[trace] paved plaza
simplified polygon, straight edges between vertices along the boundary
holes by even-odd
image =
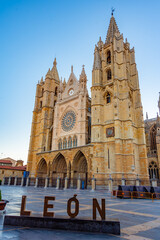
[[[66,190],[57,190],[53,188],[48,188],[46,189],[42,188],[10,186],[1,186],[2,198],[9,200],[6,209],[6,214],[13,215],[19,215],[22,195],[27,195],[27,210],[31,210],[33,215],[38,216],[36,215],[42,216],[44,196],[55,196],[54,207],[55,216],[60,215],[67,216],[67,200],[73,196],[73,194],[77,194],[77,198],[80,204],[79,217],[92,217],[92,198],[97,198],[99,201],[102,197],[106,199],[106,217],[115,218],[119,218],[121,226],[121,236],[115,236],[107,234],[84,233],[71,231],[51,230],[23,227],[3,226],[3,220],[4,214],[1,213],[0,218],[1,229],[0,230],[0,239],[5,240],[11,239],[14,240],[33,240],[52,240],[50,239],[59,240],[80,240],[90,239],[94,240],[101,239],[117,239],[146,240],[154,239],[156,240],[160,239],[160,200],[154,200],[154,201],[147,199],[136,199],[132,200],[128,199],[119,199],[111,198],[110,193],[105,190],[97,190],[94,192],[87,190],[74,190],[70,189]]]

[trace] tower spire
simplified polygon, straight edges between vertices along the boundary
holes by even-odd
[[[113,37],[114,37],[116,33],[120,34],[119,30],[114,17],[113,14],[114,11],[112,10],[111,16],[112,14],[110,21],[109,27],[107,33],[105,44],[109,44],[113,41]]]

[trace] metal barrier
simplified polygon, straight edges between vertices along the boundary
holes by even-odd
[[[112,193],[112,197],[117,197],[125,199],[151,199],[153,203],[153,200],[158,199],[156,200],[160,199],[160,193],[156,192],[153,193],[149,192],[144,192],[132,191],[134,192],[129,191],[115,190],[113,190]]]

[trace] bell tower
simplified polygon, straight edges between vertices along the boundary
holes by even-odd
[[[57,101],[59,81],[59,77],[56,64],[57,66],[56,58],[53,63],[53,66],[51,70],[49,69],[45,77],[45,81],[44,82],[42,77],[41,82],[37,84],[35,100],[35,104],[33,112],[32,123],[31,133],[30,138],[30,142],[28,156],[27,167],[27,171],[30,171],[30,176],[35,176],[36,170],[36,154],[42,152],[49,151],[51,150],[52,140],[52,134],[54,110],[56,101]]]
[[[91,114],[92,118],[91,127],[91,141],[94,145],[93,152],[93,171],[96,177],[104,177],[105,173],[112,175],[113,178],[122,178],[123,175],[126,178],[135,179],[138,173],[140,178],[148,180],[146,147],[143,118],[143,113],[139,83],[138,74],[135,61],[135,53],[134,48],[131,49],[127,39],[124,41],[123,36],[119,30],[112,12],[112,14],[105,42],[104,44],[100,38],[95,48],[94,55],[94,61],[92,73],[91,102]]]

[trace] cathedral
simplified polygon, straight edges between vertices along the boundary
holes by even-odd
[[[135,53],[134,48],[130,48],[129,41],[123,39],[123,34],[120,33],[113,14],[112,14],[105,41],[104,43],[100,38],[95,46],[92,76],[91,99],[89,96],[87,88],[87,77],[83,65],[79,78],[75,77],[73,66],[71,68],[71,72],[67,81],[59,78],[56,59],[54,60],[52,68],[48,70],[44,80],[42,79],[37,85],[33,115],[27,166],[27,171],[29,171],[30,177],[49,178],[59,178],[63,179],[66,177],[74,182],[74,179],[80,178],[86,182],[94,176],[97,179],[134,179],[138,178],[148,181],[150,177],[159,177],[159,172],[160,160],[160,120],[158,116],[152,122],[147,118],[144,122],[138,75],[135,59]],[[154,166],[150,166],[152,162]]]

